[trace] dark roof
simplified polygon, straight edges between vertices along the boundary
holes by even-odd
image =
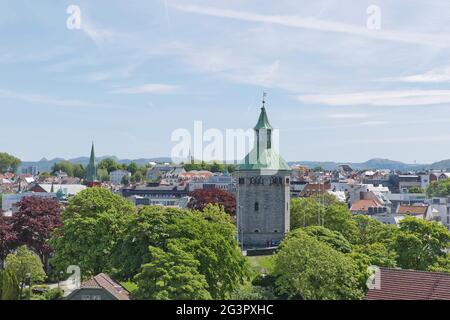
[[[450,274],[446,273],[422,271],[400,269],[380,268],[380,285],[379,289],[370,289],[366,296],[365,300],[450,300]]]
[[[125,289],[118,283],[113,280],[106,274],[101,273],[85,281],[81,284],[81,288],[99,289],[102,288],[104,289],[114,296],[118,300],[129,300],[129,292]]]

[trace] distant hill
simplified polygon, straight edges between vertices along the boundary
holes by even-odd
[[[346,164],[350,165],[354,170],[375,169],[388,169],[396,171],[405,171],[427,169],[450,170],[450,159],[436,162],[429,164],[409,164],[398,161],[388,160],[390,159],[375,158],[361,163],[322,161],[292,161],[287,163],[291,166],[296,165],[303,165],[312,168],[320,166],[327,170],[332,170],[337,169],[339,165]],[[167,157],[128,159],[119,159],[115,156],[102,156],[100,157],[95,157],[97,162],[107,158],[113,159],[119,163],[129,164],[133,161],[139,165],[144,165],[150,162],[164,163],[165,162],[171,162],[171,158]],[[50,160],[43,158],[38,161],[23,161],[19,168],[19,172],[22,167],[32,166],[36,165],[39,172],[50,171],[53,165],[65,159],[61,158],[55,158]],[[71,162],[77,164],[87,165],[90,157],[79,157],[67,160]]]
[[[432,169],[437,169],[441,170],[446,169],[450,169],[450,159],[446,160],[444,160],[437,162],[431,164],[430,167]]]
[[[375,158],[362,163],[342,162],[337,162],[305,161],[301,161],[289,162],[289,165],[304,165],[312,168],[320,166],[327,170],[332,170],[337,169],[339,165],[347,164],[356,170],[373,169],[384,169],[404,171],[423,169],[431,166],[430,165],[422,164],[408,164],[401,162],[387,159]]]
[[[60,158],[56,158],[49,160],[45,158],[38,161],[24,161],[20,164],[19,169],[19,173],[23,167],[33,166],[37,166],[37,170],[40,172],[49,172],[55,163],[65,160],[69,161],[75,164],[87,165],[89,161],[89,157],[79,157],[75,158],[69,159]],[[101,156],[96,158],[97,163],[104,159],[109,158],[113,159],[119,163],[123,163],[128,164],[134,161],[140,166],[147,164],[150,162],[164,163],[165,162],[171,162],[171,159],[168,157],[148,158],[132,159],[119,159],[115,156]]]

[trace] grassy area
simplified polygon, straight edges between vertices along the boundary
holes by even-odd
[[[269,273],[272,271],[273,265],[273,255],[267,255],[263,256],[249,256],[248,258],[250,265],[255,272],[260,273]]]

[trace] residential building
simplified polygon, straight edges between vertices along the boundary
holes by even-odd
[[[111,172],[110,171],[109,178],[110,182],[114,184],[122,184],[123,178],[126,177],[131,177],[131,173],[125,170],[115,170]]]
[[[133,200],[136,204],[149,205],[174,206],[178,206],[181,198],[188,196],[188,191],[186,186],[162,186],[155,184],[149,184],[144,187],[126,188],[122,189],[122,196],[128,198],[134,196],[138,196],[142,198],[131,198],[132,202]]]
[[[367,300],[450,300],[450,273],[445,273],[424,271],[384,268],[380,268],[378,272],[373,276],[374,281],[370,286],[365,298]]]
[[[80,288],[76,289],[69,294],[64,300],[130,300],[130,296],[128,291],[122,286],[117,282],[112,279],[106,274],[101,273],[87,280],[82,283]]]

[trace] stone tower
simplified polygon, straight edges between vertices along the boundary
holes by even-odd
[[[269,122],[263,100],[263,106],[257,123],[254,129],[255,133],[255,144],[252,150],[244,159],[237,169],[237,200],[238,204],[237,215],[238,238],[241,245],[246,249],[261,248],[278,245],[290,228],[290,167],[272,148],[272,127]]]

